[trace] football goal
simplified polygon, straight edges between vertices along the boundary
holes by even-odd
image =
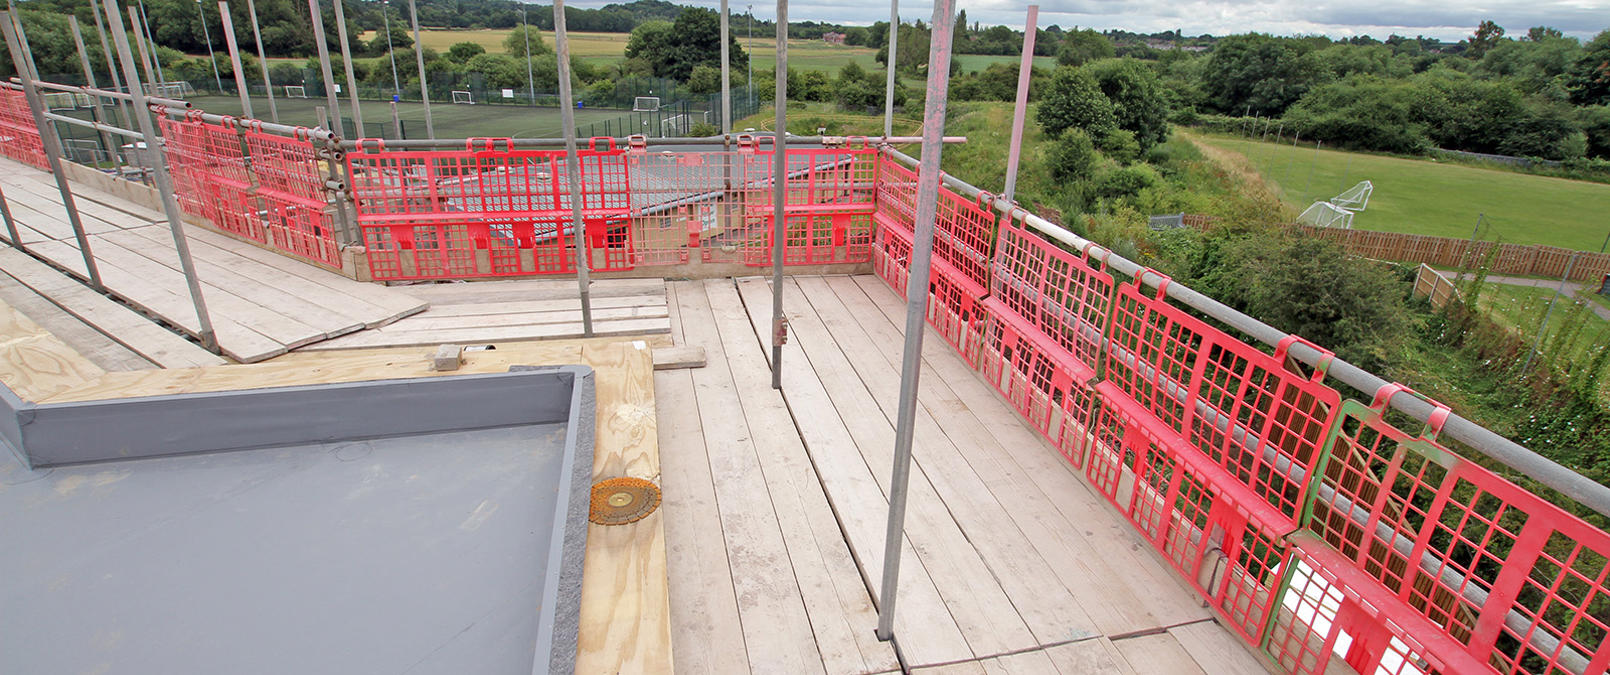
[[[473,105],[474,103],[472,92],[455,90],[451,92],[452,96],[452,103],[457,104],[466,104]]]
[[[1329,202],[1320,201],[1314,203],[1303,212],[1297,219],[1299,223],[1329,228],[1351,229],[1354,213]]]
[[[660,110],[660,97],[648,96],[650,97],[635,97],[633,111],[636,112],[654,112]]]
[[[185,81],[175,81],[173,82],[164,82],[153,85],[148,85],[148,90],[153,95],[168,98],[182,99],[196,94],[194,87]]]
[[[285,98],[308,98],[306,93],[305,86],[285,85],[283,88]]]
[[[661,137],[674,137],[685,136],[688,132],[690,128],[689,119],[688,115],[675,115],[661,120]]]
[[[1330,200],[1330,204],[1355,212],[1364,211],[1373,192],[1373,185],[1371,181],[1365,180]]]

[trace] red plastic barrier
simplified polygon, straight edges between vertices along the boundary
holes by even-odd
[[[1106,355],[1106,379],[1160,422],[1160,428],[1216,463],[1282,513],[1293,530],[1304,503],[1306,483],[1341,401],[1338,392],[1321,383],[1322,368],[1307,376],[1290,370],[1285,351],[1296,338],[1288,338],[1271,356],[1187,314],[1164,299],[1165,280],[1155,293],[1146,293],[1134,282],[1119,285],[1112,322],[1112,345]]]
[[[371,274],[381,280],[573,273],[574,228],[564,151],[511,149],[506,139],[469,139],[466,150],[385,151],[381,141],[366,138],[359,150],[347,153],[355,207],[368,251]],[[579,155],[583,214],[590,267],[599,271],[629,268],[632,264],[629,183],[625,152],[606,139],[597,139]]]
[[[1314,535],[1303,545],[1317,557],[1334,548],[1332,568],[1345,563],[1357,572],[1357,578],[1343,583],[1344,591],[1364,593],[1363,580],[1391,599],[1373,612],[1337,622],[1337,628],[1356,637],[1384,623],[1445,636],[1476,662],[1484,662],[1504,673],[1603,673],[1610,664],[1610,536],[1490,471],[1451,452],[1435,440],[1446,409],[1429,430],[1416,437],[1384,421],[1389,396],[1404,389],[1395,385],[1384,388],[1369,407],[1349,400],[1324,464],[1307,528]],[[1347,652],[1347,661],[1362,672],[1389,657],[1379,643]],[[1453,659],[1444,648],[1430,656]]]
[[[162,116],[163,147],[173,180],[177,199],[183,211],[210,221],[217,228],[260,243],[268,243],[259,210],[251,201],[252,187],[239,134],[233,127],[204,122],[198,114],[177,120]]]
[[[986,314],[983,301],[986,292],[944,261],[935,257],[930,268],[929,301],[927,307],[927,319],[974,367],[978,367],[978,350]],[[907,292],[910,258],[913,245],[909,232],[881,225],[880,215],[880,224],[875,233],[873,252],[874,271],[897,292],[904,296]]]
[[[784,265],[801,265],[867,262],[871,257],[877,149],[863,148],[791,148],[787,150],[784,198]],[[719,248],[706,248],[707,259],[733,261],[759,266],[772,264],[774,204],[773,197],[774,150],[756,150],[746,153],[747,180],[734,188],[734,198],[742,204],[740,224],[724,237]]]
[[[310,139],[305,137],[291,138],[270,134],[248,127],[244,134],[247,148],[252,160],[251,168],[258,185],[257,196],[263,208],[263,224],[268,244],[276,249],[335,266],[340,267],[340,250],[325,190],[325,174]]]
[[[48,163],[44,154],[43,145],[23,91],[0,85],[0,155],[43,169],[48,169]]]
[[[1048,342],[1047,349],[1059,351],[1080,361],[1093,376],[1109,319],[1114,281],[1111,274],[1094,269],[1090,256],[1067,251],[1029,231],[1008,217],[1001,225],[990,282],[990,296],[986,302],[993,316],[1020,318]]]

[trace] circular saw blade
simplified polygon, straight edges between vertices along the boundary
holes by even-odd
[[[620,477],[599,481],[593,485],[591,493],[589,521],[602,525],[623,525],[638,521],[654,512],[660,503],[661,495],[659,488],[652,482],[644,479],[631,477]]]

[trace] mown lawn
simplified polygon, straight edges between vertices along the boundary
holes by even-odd
[[[1550,245],[1597,252],[1610,231],[1610,185],[1540,176],[1435,161],[1318,149],[1306,143],[1301,147],[1205,134],[1200,140],[1215,147],[1242,154],[1266,178],[1278,185],[1282,197],[1299,211],[1318,199],[1328,199],[1364,180],[1371,180],[1375,190],[1366,210],[1355,217],[1354,228],[1359,229],[1469,238],[1480,214],[1485,214],[1489,239],[1498,238],[1511,243]]]

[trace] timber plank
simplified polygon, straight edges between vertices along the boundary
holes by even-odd
[[[578,284],[573,276],[548,279],[533,279],[411,284],[403,287],[407,293],[434,305],[566,299],[576,299],[579,295]],[[589,290],[590,297],[596,298],[637,295],[664,295],[665,282],[661,279],[605,279],[592,281]]]
[[[182,231],[193,242],[202,242],[230,252],[238,256],[302,278],[379,307],[385,312],[386,318],[369,325],[380,325],[424,310],[426,303],[406,293],[376,284],[357,281],[281,254],[251,245],[201,227],[185,224]]]
[[[1101,626],[1103,634],[1123,634],[1212,617],[1211,611],[1201,606],[1194,593],[1154,552],[1134,528],[1089,486],[1088,482],[973,369],[954,355],[953,349],[930,326],[924,342],[925,375],[935,374],[966,402],[987,430],[1012,457],[1029,481],[1039,486],[1047,501],[1074,527],[1065,543],[1083,551],[1076,558],[1089,572],[1058,564],[1056,571]],[[851,278],[884,314],[890,324],[898,329],[904,325],[904,302],[876,277],[864,275]],[[848,292],[845,282],[829,279],[828,283]]]
[[[1169,632],[1158,633],[1112,641],[1114,645],[1137,675],[1204,675],[1204,671]]]
[[[636,523],[614,526],[589,524],[586,556],[583,573],[580,632],[575,671],[585,673],[672,673],[673,661],[665,540],[665,510],[658,509]],[[582,347],[583,362],[594,368],[597,395],[594,480],[625,475],[658,481],[660,472],[652,360],[649,347],[641,343],[587,344]]]
[[[1024,650],[1040,644],[974,542],[970,540],[934,483],[933,471],[919,461],[914,461],[910,477],[907,527],[919,552],[925,553],[923,561],[973,650],[981,654],[999,654]],[[875,412],[888,404],[892,383],[868,380],[888,376],[879,369],[870,369],[868,355],[876,359],[875,348],[843,306],[833,298],[806,298],[799,288],[784,287],[785,304],[791,324],[796,313],[815,315],[819,324],[808,324],[815,332],[815,337],[805,338],[807,328],[800,328],[801,340],[816,370],[839,371],[848,376],[836,394],[829,390],[867,462],[887,492],[889,468],[892,464],[895,433],[889,419]],[[818,362],[819,351],[825,351],[830,360],[837,351],[836,361]],[[922,456],[925,451],[920,438],[915,444],[914,456]],[[756,293],[770,293],[758,282],[750,282]]]
[[[432,304],[427,311],[430,318],[452,317],[486,317],[509,314],[537,313],[580,308],[579,297],[547,300],[467,303],[459,304]],[[667,296],[662,294],[591,298],[591,307],[596,310],[610,308],[642,306],[667,306]]]
[[[578,302],[575,307],[549,311],[461,316],[439,316],[431,309],[380,328],[384,332],[422,331],[544,325],[578,323],[582,321],[582,313]],[[613,320],[632,319],[667,318],[668,314],[665,304],[641,306],[629,305],[609,307],[593,307],[592,318],[595,323]]]
[[[278,266],[261,263],[194,237],[189,237],[188,241],[195,261],[207,261],[220,268],[235,270],[260,284],[274,288],[367,326],[373,326],[393,319],[391,311],[364,299],[291,273]],[[132,234],[136,234],[163,248],[171,250],[174,244],[171,232],[165,225],[127,230]]]
[[[224,318],[252,331],[277,344],[281,353],[285,350],[324,339],[321,331],[291,317],[280,315],[248,299],[207,283],[206,277],[202,275],[203,295],[208,311],[215,324]],[[155,260],[101,237],[96,240],[95,254],[99,263],[114,265],[128,272],[170,288],[183,290],[188,301],[188,292],[183,275]],[[124,288],[107,280],[108,286],[122,294]],[[226,349],[235,349],[233,345],[226,345]],[[220,343],[226,339],[220,334]]]
[[[1047,648],[1045,651],[1061,675],[1086,675],[1131,674],[1135,672],[1122,654],[1107,637],[1100,637],[1092,639]]]
[[[877,616],[865,584],[861,580],[825,496],[786,402],[777,390],[772,389],[763,349],[731,279],[716,279],[704,284],[728,360],[741,364],[732,373],[752,434],[770,430],[771,439],[759,454],[762,470],[788,546],[796,578],[800,585],[823,666],[830,672],[871,672],[899,666],[892,647],[875,639]]]
[[[863,575],[874,580],[881,578],[888,502],[885,485],[892,431],[881,436],[861,411],[875,406],[823,325],[812,312],[802,311],[789,317],[797,337],[784,345],[784,395],[796,418],[812,420],[799,428]],[[933,527],[926,518],[908,522],[900,563],[899,598],[893,633],[908,664],[916,666],[972,659],[980,648],[973,645],[968,630],[977,626],[962,624],[975,614],[969,600],[950,597],[941,592],[946,567],[931,570],[925,560],[944,547],[930,533]],[[738,285],[757,333],[770,327],[770,290],[756,280],[742,280]],[[872,444],[880,444],[884,459],[870,461]],[[875,599],[880,588],[874,583],[868,586]],[[913,475],[914,483],[923,480],[920,473]],[[996,644],[998,638],[979,641]],[[931,505],[928,499],[913,503]]]
[[[1268,675],[1270,671],[1265,662],[1252,652],[1249,646],[1217,621],[1196,622],[1170,628],[1169,632],[1181,646],[1208,675]]]
[[[691,373],[679,371],[655,373],[656,399],[663,487],[672,644],[676,670],[685,673],[748,673],[748,661],[716,497]]]
[[[1043,651],[1033,651],[1012,655],[996,657],[982,662],[985,672],[991,675],[1059,675],[1059,671],[1048,655]]]
[[[391,330],[368,330],[309,345],[304,350],[317,351],[390,346],[407,346],[516,340],[565,339],[585,337],[581,322],[563,324],[413,331],[398,328]],[[666,333],[669,329],[668,317],[593,322],[593,334],[600,336],[618,336]]]
[[[1046,582],[1057,577],[1051,559],[1064,564],[1067,550],[1052,548],[1041,554],[1042,539],[1072,531],[1072,524],[1045,517],[1049,508],[1037,491],[1026,493],[1009,483],[1012,474],[1000,470],[1007,454],[977,421],[968,406],[938,380],[919,381],[919,407],[914,437],[915,456],[960,526],[998,579],[1027,625],[1043,645],[1098,635],[1097,625],[1063,584]],[[896,420],[903,338],[857,287],[850,286],[845,294],[824,284],[822,292],[810,292],[810,301],[819,311],[835,297],[847,315],[859,321],[865,348],[850,348],[863,379],[874,392],[890,424]],[[807,285],[823,279],[813,278],[804,280]]]
[[[0,274],[0,300],[22,313],[94,364],[107,371],[129,371],[155,368],[152,362],[108,337],[94,327],[65,311],[45,297],[37,293],[8,274]]]
[[[56,393],[99,377],[106,372],[10,305],[0,301],[0,380],[22,400],[37,402]]]
[[[665,348],[656,348],[654,352],[654,370],[668,370],[705,367],[707,361],[705,352],[702,346],[688,346],[687,345]]]
[[[794,561],[767,482],[756,449],[756,437],[767,438],[781,430],[755,429],[747,420],[732,368],[754,367],[750,364],[729,362],[720,334],[713,322],[709,301],[702,285],[684,283],[677,294],[687,342],[705,347],[712,358],[710,367],[691,372],[702,426],[705,430],[711,476],[717,498],[750,668],[762,672],[823,672],[823,665],[794,568],[805,560]]]
[[[136,311],[109,299],[79,282],[15,250],[0,249],[0,268],[33,290],[125,346],[164,368],[179,368],[223,364],[226,360],[158,324]]]
[[[290,318],[321,333],[323,338],[335,337],[363,329],[364,323],[282,290],[262,280],[246,275],[252,271],[217,264],[203,257],[191,255],[197,275],[205,286],[204,292],[211,307],[211,297],[216,293],[228,293],[280,316]],[[174,273],[184,275],[178,255],[171,245],[166,247],[132,232],[105,234],[98,238],[161,263]]]

